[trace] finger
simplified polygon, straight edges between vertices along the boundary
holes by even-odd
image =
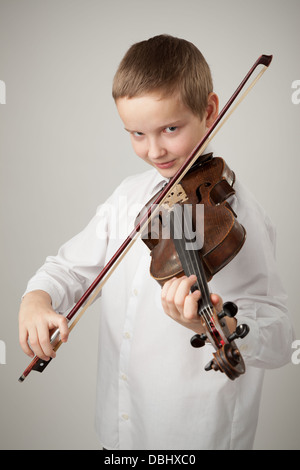
[[[67,342],[69,334],[69,330],[68,323],[65,317],[61,315],[58,315],[58,326],[60,333],[60,337],[62,342]]]
[[[34,327],[30,329],[29,334],[29,341],[31,349],[32,349],[36,356],[37,356],[41,359],[47,361],[51,358],[50,357],[44,353],[43,349],[40,344],[38,333],[37,329]]]
[[[217,312],[220,312],[222,310],[223,302],[222,298],[218,295],[216,294],[211,294],[211,300]]]
[[[184,318],[187,320],[191,320],[198,319],[198,312],[199,306],[198,302],[201,296],[200,291],[196,291],[186,296],[184,305],[183,314]]]
[[[47,317],[48,327],[50,331],[50,339],[55,332],[55,336],[53,339],[52,344],[53,348],[59,341],[64,342],[68,341],[69,331],[67,319],[63,316],[54,312]]]
[[[37,324],[37,333],[39,345],[45,357],[51,358],[55,358],[56,354],[53,350],[53,346],[51,343],[50,338],[50,334],[48,324],[44,322]],[[44,359],[43,357],[40,359]]]
[[[33,356],[34,358],[34,354],[33,352],[29,346],[28,341],[28,331],[24,328],[20,327],[19,338],[19,342],[22,349],[25,354],[32,358]]]
[[[168,315],[174,318],[178,317],[178,315],[182,316],[186,297],[190,295],[190,291],[192,286],[196,281],[196,276],[193,275],[188,277],[187,276],[183,276],[179,278],[174,278],[166,283],[162,292],[162,304],[165,311]],[[196,295],[199,300],[199,293]]]
[[[161,299],[164,310],[169,314],[169,310],[174,308],[173,307],[173,301],[175,293],[179,283],[180,282],[178,278],[172,278],[172,279],[166,282],[163,287],[161,294]]]
[[[174,297],[174,302],[179,312],[182,314],[184,311],[186,299],[190,294],[192,286],[194,285],[197,279],[195,275],[191,275],[191,276],[183,278],[180,279],[182,279],[179,283],[176,290]]]

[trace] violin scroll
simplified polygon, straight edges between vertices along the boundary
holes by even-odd
[[[217,330],[221,329],[224,334],[225,332],[225,342],[223,338],[223,343],[220,347],[216,347],[216,351],[213,355],[213,359],[203,368],[207,371],[212,370],[224,372],[231,380],[233,380],[241,375],[245,372],[245,367],[244,362],[239,350],[233,340],[244,338],[250,331],[249,326],[245,324],[238,325],[233,333],[228,334],[228,329],[226,323],[223,321],[218,324],[216,323]],[[222,312],[219,313],[215,316],[220,320],[227,316],[231,318],[235,316],[238,310],[236,304],[231,302],[224,303]],[[207,334],[200,334],[202,335],[195,334],[190,341],[192,346],[196,348],[204,346],[208,338]],[[216,318],[213,319],[217,322]]]

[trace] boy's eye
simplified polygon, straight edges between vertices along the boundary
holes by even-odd
[[[165,132],[171,134],[169,133],[174,133],[177,129],[177,127],[175,126],[168,126],[170,127],[165,128],[164,132],[165,130]]]
[[[136,137],[139,137],[145,135],[141,132],[135,131],[131,133]]]

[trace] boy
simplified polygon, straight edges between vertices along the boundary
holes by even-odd
[[[247,232],[247,240],[240,253],[211,280],[212,300],[219,312],[223,301],[231,300],[238,305],[237,322],[249,324],[250,332],[239,346],[247,367],[246,374],[232,382],[221,372],[206,372],[203,367],[211,360],[213,349],[209,344],[200,349],[193,349],[189,343],[192,332],[201,333],[202,329],[197,312],[198,292],[190,294],[190,288],[195,281],[194,277],[171,280],[162,288],[149,275],[150,255],[143,242],[138,240],[106,284],[99,301],[101,309],[99,339],[99,353],[96,425],[101,444],[107,449],[248,449],[252,447],[255,433],[264,369],[284,365],[289,359],[292,331],[286,307],[286,296],[277,274],[274,256],[274,229],[263,210],[237,180],[235,184],[236,195],[231,198],[230,204]],[[32,356],[33,352],[44,360],[55,356],[49,341],[49,330],[59,327],[63,342],[68,339],[68,329],[64,317],[55,312],[63,313],[77,301],[124,240],[118,233],[129,233],[138,211],[131,210],[138,202],[141,207],[172,177],[214,121],[218,113],[218,97],[213,91],[211,76],[207,63],[196,47],[185,40],[163,35],[133,45],[124,57],[114,79],[113,94],[119,114],[130,137],[135,153],[153,167],[144,173],[126,179],[100,208],[86,229],[60,248],[57,257],[48,257],[45,264],[29,282],[20,310],[20,343],[25,353]],[[230,329],[234,330],[237,320],[231,320]],[[127,203],[125,208],[119,203],[122,199]]]

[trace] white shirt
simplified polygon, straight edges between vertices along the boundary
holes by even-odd
[[[107,449],[153,450],[248,449],[253,445],[265,368],[279,367],[290,361],[290,350],[293,334],[286,306],[286,296],[277,273],[275,261],[275,231],[266,214],[248,191],[237,181],[235,185],[236,194],[230,202],[247,232],[246,242],[236,257],[214,277],[210,284],[211,291],[220,295],[224,301],[234,301],[238,306],[237,323],[247,323],[250,328],[249,336],[237,342],[246,364],[246,374],[231,382],[222,372],[204,371],[204,367],[212,358],[213,347],[209,344],[197,350],[190,345],[192,331],[179,325],[164,313],[160,302],[161,286],[149,275],[150,253],[143,241],[137,240],[105,285],[98,303],[100,319],[96,427],[100,442]],[[164,179],[152,168],[144,173],[126,179],[115,191],[105,204],[99,207],[94,217],[84,230],[61,247],[57,256],[50,256],[29,283],[27,290],[42,289],[50,294],[54,310],[65,313],[83,294],[134,227],[135,218],[140,209],[164,185]]]

